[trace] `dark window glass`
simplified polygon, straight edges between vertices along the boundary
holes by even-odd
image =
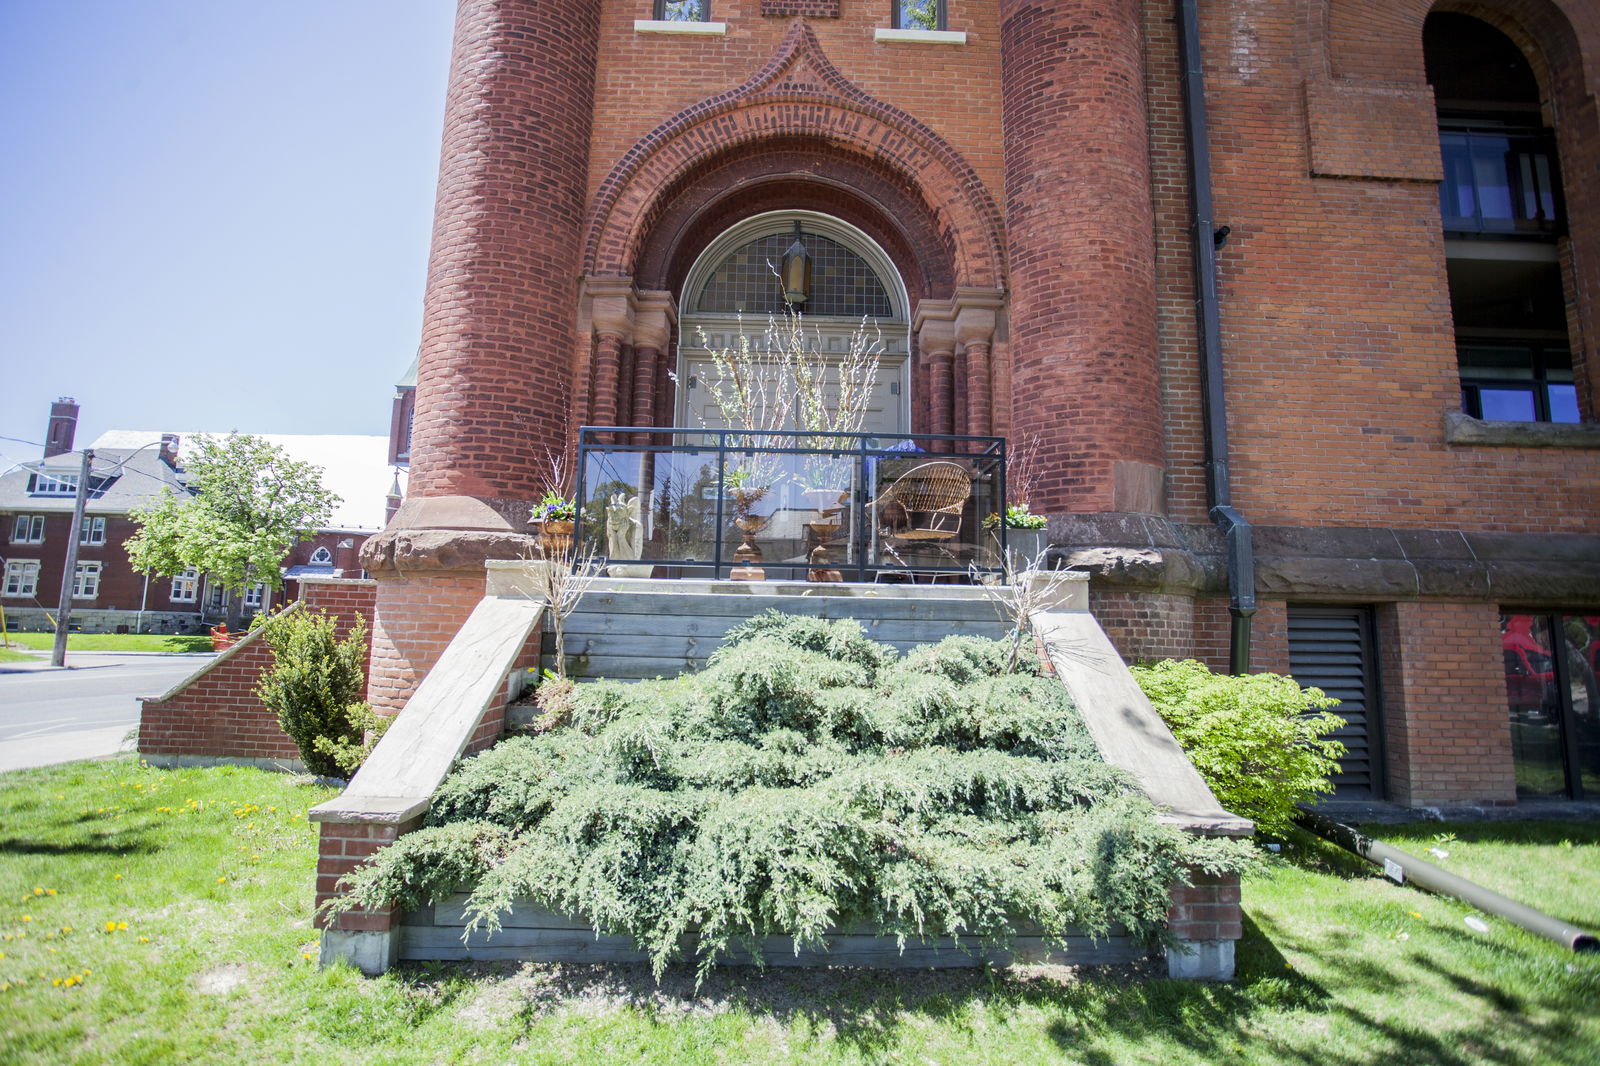
[[[657,0],[654,13],[657,20],[674,21],[709,21],[709,0]]]
[[[1565,797],[1567,790],[1560,732],[1560,706],[1553,672],[1549,669],[1550,621],[1539,615],[1506,615],[1502,637],[1508,668],[1506,676],[1517,793],[1523,797]]]
[[[1547,131],[1529,130],[1456,129],[1445,125],[1439,133],[1444,176],[1440,186],[1441,213],[1446,231],[1498,233],[1556,233],[1561,223],[1560,196],[1555,177],[1553,137]]]
[[[945,9],[944,0],[894,0],[892,11],[894,28],[929,30],[942,30],[946,28]]]
[[[1472,342],[1458,345],[1458,361],[1463,391],[1463,408],[1468,414],[1485,420],[1579,422],[1570,353],[1562,346],[1535,343],[1503,344]]]
[[[1600,795],[1600,723],[1596,719],[1600,696],[1595,673],[1600,669],[1600,616],[1502,614],[1502,637],[1517,794],[1527,798],[1581,798]]]
[[[1580,419],[1578,410],[1576,390],[1574,385],[1553,384],[1548,386],[1550,413],[1550,422],[1578,423]]]

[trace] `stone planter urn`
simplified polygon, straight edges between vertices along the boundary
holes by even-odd
[[[1010,528],[1005,531],[1007,544],[1018,569],[1025,569],[1047,546],[1047,531],[1043,529],[1024,529]],[[992,530],[997,553],[1000,548],[1000,529]]]
[[[575,524],[573,520],[548,519],[540,524],[539,545],[541,553],[547,559],[564,557],[571,552]]]

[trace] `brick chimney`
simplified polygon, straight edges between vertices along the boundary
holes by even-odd
[[[179,435],[171,433],[164,433],[161,438],[160,457],[170,468],[177,469],[178,455],[180,439]]]
[[[79,407],[72,397],[62,397],[52,403],[43,455],[47,459],[73,451],[74,440]]]

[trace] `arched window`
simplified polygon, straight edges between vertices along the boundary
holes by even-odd
[[[807,342],[829,359],[849,352],[853,335],[863,324],[882,350],[866,431],[894,434],[910,428],[909,301],[903,282],[890,256],[865,232],[833,216],[807,211],[777,211],[750,217],[730,227],[707,245],[689,269],[682,288],[675,416],[678,425],[718,425],[704,382],[708,375],[710,354],[737,346],[743,336],[756,346],[765,344],[769,315],[781,319],[786,307],[784,272],[797,243],[807,262],[804,270],[789,270],[789,282],[805,294],[790,306],[803,314]]]
[[[1554,134],[1543,123],[1540,88],[1527,58],[1504,33],[1475,17],[1438,11],[1427,17],[1423,33],[1428,77],[1436,94],[1443,173],[1440,200],[1464,411],[1474,417],[1498,421],[1579,422],[1557,240],[1564,235],[1566,223]]]
[[[309,561],[310,565],[332,565],[334,560],[332,554],[328,548],[324,546],[318,546],[311,555]]]
[[[807,315],[889,318],[894,310],[887,290],[867,261],[842,243],[823,235],[802,230],[763,235],[732,251],[711,274],[698,295],[695,309],[707,312],[731,312],[761,314],[782,313],[785,301],[780,275],[784,259],[797,240],[811,260],[811,287],[802,308]]]

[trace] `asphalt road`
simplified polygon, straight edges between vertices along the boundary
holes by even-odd
[[[106,755],[125,749],[124,738],[139,723],[139,698],[160,695],[212,658],[211,654],[140,654],[68,651],[66,668],[52,668],[47,657],[28,663],[0,663],[0,772]]]

